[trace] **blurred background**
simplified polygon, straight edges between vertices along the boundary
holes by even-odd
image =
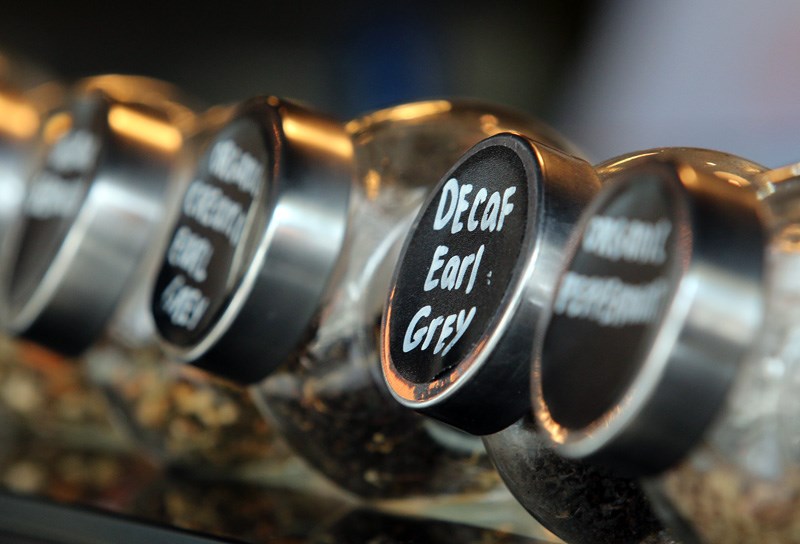
[[[345,0],[337,2],[257,2],[249,0],[211,4],[141,1],[116,4],[86,0],[58,3],[30,0],[5,3],[0,21],[0,45],[41,63],[65,79],[106,72],[138,73],[170,80],[209,104],[239,100],[259,92],[297,98],[343,118],[399,102],[442,96],[476,97],[509,105],[540,117],[559,128],[597,161],[638,149],[670,145],[701,146],[733,152],[772,167],[800,159],[800,70],[800,3],[795,0],[672,0],[668,2],[562,0],[435,3],[418,0],[391,3]]]

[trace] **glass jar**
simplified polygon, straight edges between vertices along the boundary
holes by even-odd
[[[7,311],[7,328],[21,340],[4,343],[3,349],[15,364],[7,368],[1,385],[5,398],[33,432],[84,445],[124,447],[124,441],[112,419],[103,394],[86,374],[86,368],[74,360],[92,344],[136,345],[153,336],[143,295],[146,275],[154,260],[145,250],[163,236],[165,210],[178,192],[185,142],[196,129],[195,115],[175,99],[177,93],[171,86],[145,78],[111,75],[82,80],[72,89],[66,106],[49,114],[44,120],[36,143],[37,153],[26,187],[21,213],[14,226],[17,233],[12,257],[4,262],[3,304]],[[80,360],[91,364],[94,351]]]
[[[763,169],[744,160],[721,153],[691,149],[663,149],[640,152],[593,167],[574,158],[565,158],[535,143],[510,136],[496,136],[475,147],[448,172],[420,215],[398,266],[386,310],[383,331],[383,370],[392,393],[403,405],[482,437],[492,460],[512,493],[537,520],[569,543],[672,542],[653,513],[637,481],[592,463],[562,459],[537,432],[530,405],[531,354],[539,330],[537,325],[548,306],[573,224],[606,178],[646,157],[684,156],[743,184]],[[484,203],[477,195],[500,194],[502,229],[476,221]],[[474,263],[480,253],[480,265],[468,271],[470,281],[459,285],[460,263]],[[462,191],[466,194],[464,206],[452,208],[451,202],[461,201]],[[500,149],[507,156],[506,162],[497,162]]]
[[[197,178],[184,199],[184,214],[178,223],[153,295],[153,312],[162,339],[171,355],[251,387],[254,398],[299,456],[345,490],[366,497],[394,497],[452,493],[491,488],[498,482],[478,441],[448,427],[429,422],[394,405],[379,372],[378,341],[381,308],[400,243],[429,187],[458,155],[485,136],[504,130],[524,130],[565,146],[549,129],[499,108],[471,102],[431,101],[404,105],[377,112],[343,125],[276,98],[257,98],[243,104],[200,162]],[[241,230],[205,219],[197,196],[210,191],[219,195],[217,205],[239,210]],[[234,172],[258,170],[258,183],[239,179]],[[217,169],[230,163],[227,157],[251,157],[233,162],[232,174]]]
[[[533,379],[537,416],[559,453],[621,467],[640,478],[661,515],[686,542],[725,543],[785,543],[800,540],[800,519],[797,515],[800,463],[796,417],[799,359],[797,347],[798,297],[798,171],[796,167],[766,172],[748,179],[756,191],[738,191],[739,180],[718,175],[716,169],[703,169],[679,156],[664,160],[653,156],[619,171],[582,221],[573,254],[566,262]],[[616,282],[632,296],[649,299],[646,312],[626,312],[619,307],[614,318],[590,310],[575,294],[576,277],[593,279],[602,275]],[[661,224],[669,235],[613,260],[601,248],[620,244],[625,233],[599,229],[636,221],[650,230]],[[557,347],[567,325],[570,329],[571,351]]]

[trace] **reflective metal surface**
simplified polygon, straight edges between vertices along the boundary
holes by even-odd
[[[107,75],[80,83],[68,109],[50,116],[41,131],[42,155],[26,189],[23,215],[20,219],[18,259],[3,264],[11,267],[3,293],[8,305],[9,327],[13,332],[68,355],[80,353],[92,343],[107,324],[128,285],[145,274],[143,254],[158,237],[158,229],[167,216],[165,207],[187,135],[193,130],[193,114],[160,91],[172,88],[163,84],[151,85],[147,79]],[[117,88],[126,89],[120,96]]]
[[[310,112],[296,105],[271,97],[254,99],[239,108],[232,119],[250,119],[256,123],[263,138],[268,163],[254,209],[244,228],[240,248],[232,258],[229,280],[223,291],[211,294],[222,302],[201,338],[181,342],[171,333],[174,323],[164,310],[165,290],[154,292],[152,304],[164,348],[170,355],[241,383],[252,383],[262,378],[294,349],[317,307],[343,243],[347,222],[349,188],[352,180],[352,145],[342,126],[333,120]],[[161,275],[170,273],[165,259]]]

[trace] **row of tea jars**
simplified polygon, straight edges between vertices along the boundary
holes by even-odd
[[[498,135],[477,145],[448,171],[423,205],[402,251],[388,297],[382,327],[382,368],[393,396],[405,406],[481,437],[506,484],[528,511],[567,542],[630,542],[783,543],[800,541],[800,525],[796,511],[800,447],[793,411],[798,383],[795,303],[800,287],[797,272],[798,173],[796,166],[773,170],[724,153],[695,149],[656,149],[615,158],[592,169],[537,142],[513,135]]]
[[[65,107],[45,118],[20,220],[16,223],[17,251],[7,268],[4,298],[8,330],[59,355],[52,365],[102,386],[117,415],[139,444],[164,461],[215,476],[281,477],[290,472],[284,439],[299,456],[346,491],[361,497],[387,498],[492,491],[499,481],[479,441],[464,433],[408,412],[393,402],[379,371],[378,336],[383,299],[404,234],[429,188],[458,156],[484,137],[508,130],[532,134],[564,150],[570,146],[546,127],[501,107],[463,101],[428,101],[381,110],[344,124],[288,101],[266,96],[199,114],[171,86],[141,78],[106,76],[83,81],[71,91]]]
[[[787,285],[775,298],[790,307],[789,264],[769,265],[778,279],[759,280],[764,224],[787,230],[782,246],[791,247],[791,208],[776,196],[792,190],[791,173],[772,172],[743,159],[705,150],[667,149],[631,154],[592,168],[547,128],[499,108],[476,103],[437,101],[401,105],[343,124],[288,101],[266,97],[197,115],[169,87],[147,80],[117,76],[94,78],[79,85],[67,108],[43,122],[41,155],[28,184],[16,258],[7,279],[8,328],[65,355],[81,355],[83,368],[101,385],[138,440],[169,462],[215,470],[261,463],[285,470],[286,451],[277,443],[275,429],[303,459],[346,491],[368,498],[485,491],[495,487],[495,474],[472,435],[481,435],[498,471],[517,498],[539,521],[568,542],[671,542],[646,499],[682,538],[729,542],[718,531],[760,535],[779,524],[793,531],[783,463],[769,463],[757,445],[780,458],[792,444],[789,422],[766,425],[791,396],[754,411],[752,381],[786,389],[791,330],[776,341],[782,347],[748,379],[738,377],[754,364],[716,368],[714,361],[742,359],[753,339],[782,328],[762,325],[760,288]],[[709,453],[737,451],[755,465],[783,476],[782,486],[717,476],[741,469],[738,463],[723,464]],[[579,260],[585,245],[604,275],[560,271],[565,252]],[[743,504],[720,500],[724,486],[759,489],[747,505],[755,515],[736,517]],[[701,453],[711,424],[719,425],[724,446]],[[731,424],[717,424],[723,403],[746,406]],[[737,444],[745,426],[760,435]],[[531,368],[535,361],[533,395],[536,418],[531,417]],[[697,479],[698,473],[719,479],[717,488]],[[624,211],[602,215],[618,198]],[[405,410],[390,398],[427,415],[429,420]]]

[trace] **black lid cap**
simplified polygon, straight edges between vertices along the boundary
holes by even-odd
[[[404,405],[474,434],[487,434],[499,431],[521,417],[530,407],[529,388],[530,356],[534,325],[553,285],[567,233],[584,205],[599,188],[599,181],[590,164],[518,135],[501,134],[483,140],[464,155],[443,178],[418,215],[399,260],[384,315],[382,334],[382,368],[391,392]]]
[[[252,383],[265,377],[293,351],[310,324],[341,251],[347,224],[349,193],[353,177],[353,153],[351,140],[340,123],[275,97],[254,98],[238,107],[228,122],[211,137],[183,199],[181,213],[165,252],[152,297],[152,310],[163,347],[174,357],[241,383]]]
[[[696,443],[722,404],[739,364],[761,324],[765,236],[755,190],[738,187],[677,160],[652,159],[615,174],[583,216],[571,244],[572,250],[560,278],[542,340],[534,368],[532,389],[539,426],[566,456],[596,460],[637,475],[662,470],[681,458]]]
[[[14,227],[18,234],[15,259],[4,264],[2,301],[10,331],[67,355],[78,354],[96,340],[113,315],[120,298],[141,267],[142,258],[162,223],[169,182],[173,179],[187,134],[193,129],[194,114],[178,102],[178,93],[170,86],[159,83],[157,92],[144,77],[105,76],[80,82],[67,108],[48,115],[40,131],[41,154],[26,187],[22,213]],[[125,87],[125,98],[114,94],[113,86]]]

